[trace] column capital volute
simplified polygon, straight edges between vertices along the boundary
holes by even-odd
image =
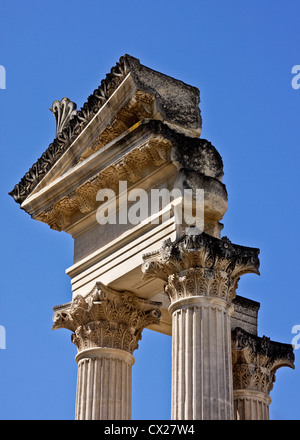
[[[161,313],[160,309],[161,303],[140,298],[130,292],[126,291],[119,292],[99,282],[97,282],[90,293],[86,296],[77,295],[72,302],[59,306],[54,307],[53,325],[53,329],[64,328],[68,329],[72,331],[72,341],[77,347],[79,352],[93,348],[114,348],[126,351],[132,354],[134,350],[138,348],[138,343],[141,338],[142,330],[146,327],[152,324],[159,324]]]
[[[275,378],[275,373],[279,367],[287,366],[294,369],[294,360],[295,358],[292,345],[276,342],[265,336],[261,337],[251,334],[240,328],[235,328],[232,332],[232,348],[233,370],[233,382],[235,390],[241,389],[254,390],[269,394],[272,389]]]
[[[177,292],[174,299],[178,300],[178,292],[182,291],[186,289],[195,294],[195,284],[198,295],[215,296],[222,297],[230,302],[235,297],[235,293],[240,276],[247,273],[252,273],[259,274],[259,249],[242,246],[234,244],[226,237],[219,239],[204,233],[196,235],[186,235],[173,242],[169,239],[164,242],[162,247],[157,251],[144,255],[142,269],[144,275],[143,279],[152,278],[158,278],[164,280],[167,285],[166,291],[173,300],[174,284],[177,284]],[[180,288],[180,284],[184,283]]]

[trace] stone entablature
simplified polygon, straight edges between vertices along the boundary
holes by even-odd
[[[98,224],[96,214],[101,202],[97,201],[98,190],[111,189],[116,192],[118,208],[122,198],[118,191],[118,182],[127,181],[128,191],[141,188],[149,194],[153,188],[171,190],[176,189],[182,190],[202,188],[204,192],[204,231],[219,238],[222,227],[221,221],[227,209],[227,191],[223,182],[223,163],[220,154],[209,141],[199,138],[201,131],[201,119],[199,107],[199,90],[180,81],[154,71],[141,65],[138,60],[125,55],[100,86],[102,90],[95,91],[81,110],[75,112],[75,104],[66,98],[51,107],[57,119],[57,137],[40,159],[15,187],[10,194],[32,218],[48,224],[52,229],[69,233],[74,239],[74,263],[67,271],[71,278],[73,296],[87,296],[97,279],[117,290],[129,290],[145,298],[159,294],[162,290],[160,282],[142,283],[140,270],[143,254],[158,248],[166,238],[173,240],[182,235],[185,225],[177,226],[175,219],[174,207],[171,202],[168,207],[169,220],[154,224],[147,220],[137,225],[123,224],[115,226]],[[118,268],[110,262],[114,259],[119,262]],[[67,116],[71,120],[64,120],[64,110]],[[161,220],[162,214],[158,211],[157,215]]]
[[[171,129],[165,124],[160,121],[149,120],[138,124],[132,131],[126,132],[112,144],[108,143],[107,147],[96,150],[91,160],[80,161],[73,168],[65,171],[64,175],[54,176],[49,186],[45,188],[45,182],[37,187],[21,206],[35,219],[49,224],[52,229],[68,231],[70,225],[86,214],[95,210],[100,205],[96,201],[97,192],[101,189],[108,188],[118,192],[118,181],[127,181],[129,186],[135,186],[145,178],[145,169],[157,174],[157,181],[162,180],[159,176],[160,169],[164,171],[165,177],[169,175],[170,185],[180,188],[184,187],[194,189],[200,187],[204,188],[206,222],[212,229],[221,220],[227,209],[227,197],[226,186],[222,183],[223,173],[223,165],[221,157],[213,145],[205,139],[189,138]],[[220,227],[212,232],[218,236]],[[52,172],[49,172],[48,179],[50,180]],[[189,160],[192,155],[193,161]]]

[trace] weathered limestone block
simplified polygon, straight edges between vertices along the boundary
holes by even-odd
[[[257,325],[258,317],[258,312],[260,307],[260,303],[244,297],[237,295],[233,301],[234,311],[231,321],[231,327],[233,331],[237,327],[239,327],[253,335],[257,335],[257,331],[258,323]]]

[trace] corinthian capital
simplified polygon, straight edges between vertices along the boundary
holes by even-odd
[[[219,239],[204,233],[197,235],[187,235],[174,242],[167,240],[159,251],[145,255],[142,270],[146,279],[156,277],[162,279],[167,283],[166,290],[172,300],[188,296],[215,296],[230,301],[235,297],[235,293],[240,276],[246,273],[254,273],[259,274],[259,249],[235,245],[227,237]]]
[[[68,329],[72,331],[72,341],[77,347],[79,352],[87,348],[98,347],[108,347],[121,349],[132,353],[138,347],[138,343],[141,338],[142,330],[150,324],[158,324],[161,316],[160,307],[161,303],[146,300],[142,299],[127,291],[119,292],[107,287],[98,281],[92,291],[85,297],[79,296],[75,297],[73,301],[64,305],[54,307],[53,325],[53,329],[64,328]]]
[[[275,373],[279,367],[287,366],[294,369],[294,355],[292,345],[272,341],[266,337],[259,337],[251,334],[240,328],[236,328],[232,333],[233,374],[233,384],[235,390],[240,389],[259,391],[263,392],[267,395],[272,390],[275,379]]]

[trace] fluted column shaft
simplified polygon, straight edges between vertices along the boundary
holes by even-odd
[[[129,353],[122,350],[106,348],[95,348],[82,351],[75,357],[78,364],[77,390],[76,399],[76,411],[75,418],[78,420],[129,420],[131,417],[131,379],[132,375],[131,368],[134,363],[134,357]]]
[[[171,416],[173,420],[187,419],[192,420],[233,419],[232,373],[231,360],[231,341],[230,318],[233,309],[224,301],[217,298],[199,297],[191,297],[184,300],[179,301],[171,305],[172,317],[172,412]]]
[[[234,390],[234,416],[235,420],[269,420],[269,406],[271,402],[271,397],[263,392],[252,390]]]
[[[259,273],[258,249],[233,245],[227,238],[219,239],[203,233],[198,235],[183,236],[175,242],[166,241],[161,249],[155,253],[144,256],[143,272],[146,278],[156,277],[165,280],[165,291],[170,300],[170,312],[172,316],[172,335],[173,339],[172,354],[172,419],[229,420],[234,418],[230,318],[233,311],[232,301],[235,296],[239,277],[245,273]]]

